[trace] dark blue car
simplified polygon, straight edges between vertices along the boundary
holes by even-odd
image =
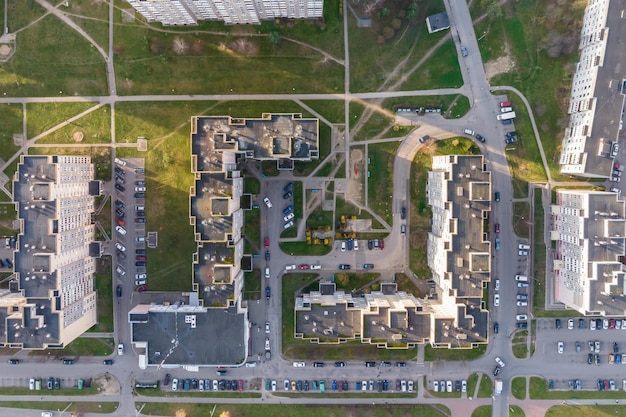
[[[287,206],[283,211],[283,214],[286,215],[290,213],[294,208],[294,206],[292,205]]]

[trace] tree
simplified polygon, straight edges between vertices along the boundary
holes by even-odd
[[[382,35],[381,35],[377,37],[377,44],[381,45],[385,43],[386,40],[384,36]]]
[[[393,19],[391,24],[392,28],[396,30],[400,29],[402,25],[402,21],[400,19],[396,18],[397,19]]]
[[[383,29],[383,35],[387,40],[392,39],[395,33],[394,29],[388,26]]]
[[[383,17],[388,16],[390,14],[390,10],[387,8],[383,8],[380,12],[382,16]]]
[[[280,45],[281,41],[281,37],[280,33],[276,31],[273,31],[269,33],[268,37],[271,44],[274,48],[278,48]]]

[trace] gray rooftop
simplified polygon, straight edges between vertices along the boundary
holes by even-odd
[[[154,366],[172,367],[182,365],[240,365],[247,359],[247,343],[248,337],[245,313],[238,313],[236,307],[225,309],[210,309],[199,307],[171,305],[167,306],[144,306],[138,306],[129,313],[132,343],[147,342],[147,364]]]

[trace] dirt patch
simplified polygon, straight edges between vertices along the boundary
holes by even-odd
[[[507,73],[513,71],[516,67],[516,63],[510,53],[508,45],[505,48],[505,55],[498,58],[494,60],[486,62],[484,66],[486,77],[489,80],[495,76],[500,74]]]
[[[358,148],[352,148],[350,151],[350,159],[349,178],[350,178],[346,200],[350,201],[359,202],[363,201],[363,193],[364,175],[367,175],[364,171],[364,153],[362,149]]]
[[[93,382],[99,387],[99,394],[107,396],[115,396],[120,395],[120,386],[119,381],[110,374],[106,373],[96,377]]]
[[[82,140],[84,139],[84,133],[80,131],[75,131],[72,136],[74,141],[78,143],[83,141]]]

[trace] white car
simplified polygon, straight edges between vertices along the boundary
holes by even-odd
[[[594,349],[596,354],[600,352],[600,343],[599,341],[595,341],[594,344]]]
[[[117,348],[117,352],[120,356],[124,354],[124,345],[121,343],[119,343]]]
[[[147,281],[146,279],[139,279],[135,280],[135,285],[138,286],[144,285],[148,282]]]
[[[574,328],[574,321],[573,319],[569,319],[568,322],[568,329],[571,330]]]
[[[345,241],[341,241],[341,252],[345,252],[346,250],[346,243]]]
[[[526,244],[518,244],[518,249],[523,250],[530,250],[530,246]]]
[[[172,391],[177,391],[178,385],[178,379],[174,378],[172,381]]]
[[[359,249],[358,239],[357,241],[356,239],[353,241],[354,243],[353,249],[356,251],[360,250]]]
[[[402,392],[406,392],[407,388],[407,384],[406,380],[402,380],[401,383],[401,390]]]
[[[119,226],[116,226],[115,230],[120,234],[120,235],[125,236],[127,232],[126,231],[123,227]]]
[[[147,275],[146,274],[136,274],[135,277],[136,280],[143,280],[141,279],[145,280],[147,277]]]
[[[293,367],[295,367],[300,368],[305,367],[305,362],[301,361],[296,361],[298,362],[293,362]]]
[[[213,380],[212,383],[212,387],[213,391],[218,391],[219,387],[218,386],[218,380]]]
[[[270,325],[269,321],[266,321],[265,324],[265,333],[268,334],[270,333]]]
[[[452,386],[452,382],[453,381],[449,380],[446,382],[446,386],[447,392],[452,392],[453,387]]]
[[[272,391],[276,391],[276,389],[277,385],[276,380],[272,380],[271,387]]]
[[[285,391],[289,391],[290,385],[289,381],[290,380],[286,379],[284,381],[284,389]]]
[[[204,381],[205,380],[201,379],[199,381],[199,391],[204,391],[205,387],[204,389]]]
[[[414,384],[413,380],[409,380],[408,383],[408,392],[413,392],[414,388]]]
[[[266,338],[265,343],[265,350],[270,350],[270,342],[269,338]]]
[[[283,228],[286,229],[287,229],[293,226],[294,224],[293,220],[290,221],[284,224]]]
[[[146,190],[146,188],[142,186],[138,186],[136,187],[135,188],[135,192],[145,192]]]
[[[116,271],[120,276],[124,276],[126,273],[125,269],[119,265],[116,267]]]
[[[269,198],[265,197],[263,200],[264,202],[268,208],[272,208],[272,204]]]
[[[290,213],[285,216],[284,217],[284,221],[287,222],[291,220],[295,217],[295,214],[292,212]]]
[[[366,380],[365,380],[363,381],[362,382],[362,389],[360,390],[364,391],[367,391],[367,386],[368,384]]]
[[[564,349],[564,343],[561,341],[559,341],[557,345],[558,347],[558,353],[561,354],[563,353]]]
[[[528,316],[523,314],[519,314],[521,315],[516,315],[516,320],[520,321],[524,321],[528,320]]]
[[[519,256],[528,256],[528,251],[524,250],[519,250],[518,253]]]
[[[126,251],[126,247],[117,242],[115,244],[116,249],[117,249],[122,252],[125,252]]]
[[[497,307],[499,306],[500,298],[499,294],[495,294],[494,297],[494,306]]]
[[[596,330],[596,323],[595,319],[591,319],[589,323],[589,329],[592,330]]]
[[[505,364],[499,356],[498,355],[495,359],[496,363],[502,368],[505,367]]]
[[[464,133],[468,135],[473,136],[475,135],[475,131],[471,129],[467,128],[465,130],[464,128]]]
[[[497,292],[500,288],[500,281],[501,280],[497,279],[495,281],[495,289]]]
[[[293,265],[286,265],[285,270],[290,271],[290,270],[294,270],[296,269],[296,265],[292,264]]]
[[[461,392],[465,393],[467,390],[467,382],[466,380],[462,380],[462,387]]]
[[[34,378],[30,378],[29,383],[29,390],[34,390],[35,388],[35,380]]]
[[[518,307],[523,307],[528,306],[528,302],[526,301],[517,301],[517,303],[516,303]]]
[[[319,270],[321,269],[321,265],[311,264],[310,267],[311,270]]]
[[[439,385],[438,381],[433,381],[433,390],[434,392],[438,392],[439,390]]]

